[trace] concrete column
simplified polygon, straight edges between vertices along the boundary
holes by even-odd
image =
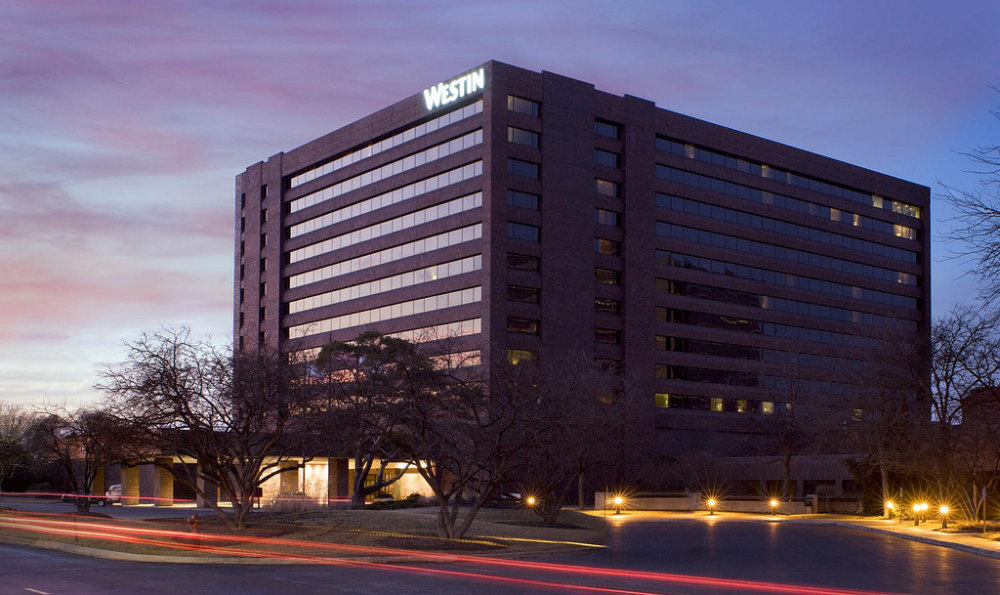
[[[135,505],[139,503],[140,490],[139,481],[139,470],[138,466],[122,465],[121,478],[122,492],[121,503],[124,505]],[[134,465],[135,462],[129,462]]]
[[[200,508],[209,507],[218,504],[218,485],[213,481],[207,480],[201,477],[201,464],[198,462],[198,476],[197,481],[198,492],[196,496],[196,506]]]
[[[154,468],[154,480],[153,484],[154,492],[154,505],[159,506],[172,506],[173,502],[174,480],[173,476],[168,470],[162,467],[172,467],[173,461],[171,457],[158,457]]]
[[[279,475],[280,483],[279,494],[286,495],[297,493],[299,489],[298,465],[294,463],[281,463],[282,470]]]
[[[343,500],[349,497],[348,459],[344,458],[329,457],[328,462],[328,504],[337,504],[339,500]]]
[[[103,495],[107,489],[105,477],[105,470],[103,465],[97,469],[94,479],[88,489],[95,494],[99,495]]]

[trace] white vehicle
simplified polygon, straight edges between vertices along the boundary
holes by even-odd
[[[121,498],[121,484],[115,484],[110,486],[106,492],[105,497],[105,503],[110,505],[116,503],[120,502]]]

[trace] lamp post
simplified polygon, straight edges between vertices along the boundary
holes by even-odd
[[[714,498],[709,498],[706,502],[707,506],[709,510],[709,514],[710,516],[714,515],[716,508],[718,504],[717,500]]]
[[[947,522],[947,517],[950,511],[950,506],[942,504],[939,509],[940,514],[941,518],[941,528],[943,529],[948,527]]]
[[[616,495],[613,499],[613,503],[615,512],[615,516],[620,514],[624,503],[624,499],[621,495]]]
[[[887,518],[891,519],[893,515],[893,512],[895,508],[895,505],[893,501],[889,500],[890,501],[886,501],[885,505],[886,511],[887,509],[888,516]]]
[[[775,516],[779,503],[777,499],[772,498],[769,502],[769,504],[771,511],[771,516]]]

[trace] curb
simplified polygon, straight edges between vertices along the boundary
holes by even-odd
[[[854,523],[847,521],[836,521],[831,524],[838,526],[856,529],[864,531],[886,535],[903,539],[962,551],[973,554],[987,557],[995,559],[1000,559],[1000,551],[988,548],[941,539],[888,530]]]

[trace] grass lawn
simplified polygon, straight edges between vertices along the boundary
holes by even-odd
[[[46,517],[62,534],[38,534],[29,530],[29,516],[0,510],[0,539],[6,535],[37,540],[62,542],[120,552],[155,555],[177,555],[213,558],[236,556],[235,549],[250,557],[307,555],[329,557],[370,557],[389,558],[408,555],[455,554],[491,555],[526,555],[587,549],[603,544],[605,528],[603,519],[569,510],[561,512],[558,527],[545,527],[528,510],[487,508],[481,510],[466,537],[461,540],[445,540],[437,538],[434,507],[422,507],[396,510],[320,510],[305,512],[284,512],[254,511],[248,518],[247,528],[238,532],[228,529],[220,518],[209,516],[202,519],[199,529],[200,537],[196,543],[186,517],[148,521],[126,521],[108,518],[98,513],[87,516],[62,515]],[[140,540],[120,541],[108,536],[124,531]],[[147,530],[169,532],[164,534],[145,534]]]

